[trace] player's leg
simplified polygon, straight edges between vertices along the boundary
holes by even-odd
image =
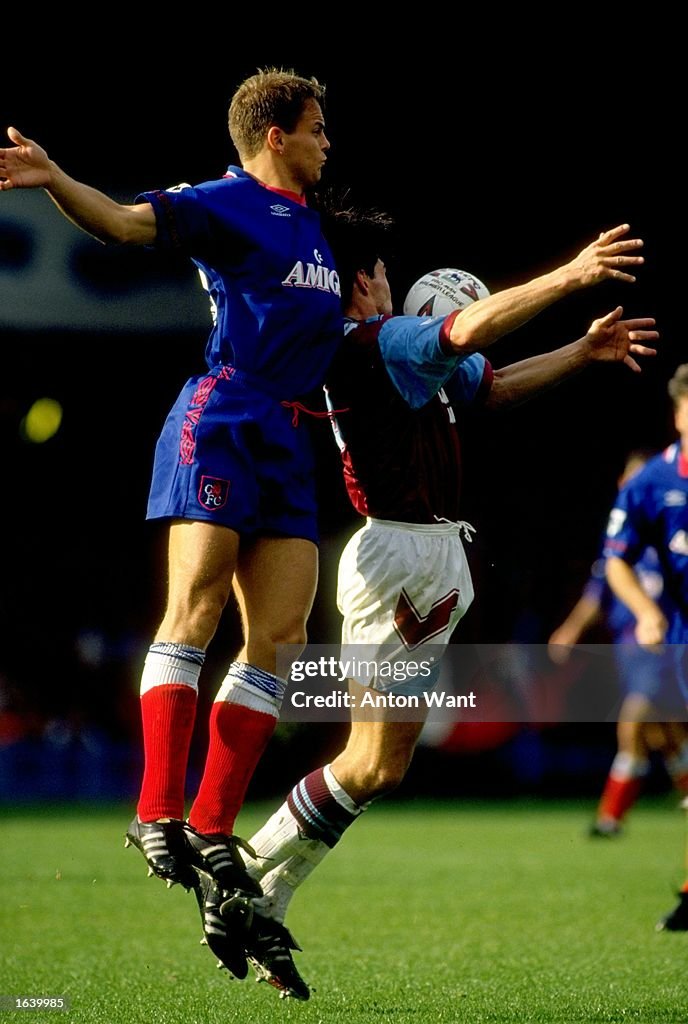
[[[172,882],[179,881],[188,886],[194,882],[186,861],[182,823],[184,815],[184,787],[190,742],[194,725],[199,678],[207,647],[216,630],[230,591],[239,545],[238,535],[226,527],[206,522],[176,521],[170,526],[168,550],[168,597],[163,619],[147,655],[141,681],[141,704],[145,766],[136,816],[126,836],[143,852],[152,872]]]
[[[622,821],[641,793],[644,781],[649,771],[649,753],[645,737],[644,722],[652,712],[652,706],[643,695],[631,694],[625,698],[620,711],[617,727],[617,752],[612,763],[597,809],[596,821],[591,829],[591,836],[615,836],[621,831]]]
[[[366,808],[370,801],[385,794],[401,782],[406,773],[423,722],[353,722],[347,746],[331,763],[313,771],[299,782],[289,794],[286,801],[250,841],[257,855],[246,863],[254,878],[260,879],[264,895],[253,903],[256,910],[247,950],[258,977],[269,982],[285,993],[300,999],[307,999],[309,992],[293,961],[291,951],[301,949],[283,923],[291,899],[296,891],[340,840],[344,832]]]
[[[244,629],[244,645],[237,658],[231,665],[216,697],[211,714],[209,749],[202,781],[189,817],[191,825],[202,834],[231,834],[253,772],[276,726],[286,681],[275,674],[277,644],[305,645],[306,622],[312,606],[317,580],[317,546],[310,541],[298,538],[263,537],[241,547],[237,564],[235,587]]]
[[[614,836],[621,832],[622,822],[642,791],[650,766],[646,727],[646,723],[656,719],[656,702],[666,687],[668,674],[674,675],[673,664],[668,656],[647,650],[634,643],[623,642],[615,645],[614,651],[618,674],[625,695],[619,713],[617,731],[617,750],[598,805],[596,820],[590,831],[591,836]]]
[[[203,834],[230,834],[255,767],[277,723],[286,681],[276,675],[276,648],[278,644],[305,645],[306,624],[315,596],[318,566],[317,509],[313,479],[313,457],[307,434],[293,426],[289,410],[259,393],[250,393],[244,409],[244,418],[256,417],[250,430],[242,420],[235,425],[242,438],[242,448],[253,473],[252,529],[242,532],[234,585],[242,621],[244,645],[229,669],[216,697],[211,714],[209,748],[200,788],[190,812],[190,823]]]
[[[371,801],[388,793],[402,781],[412,757],[414,748],[423,726],[422,722],[379,721],[370,722],[353,721],[347,745],[332,762],[311,772],[296,784],[283,804],[249,842],[257,856],[248,862],[252,877],[269,881],[268,887],[263,883],[262,909],[282,922],[294,891],[338,842],[347,828],[354,822]]]
[[[239,978],[246,976],[247,964],[243,948],[243,930],[235,920],[234,935],[219,913],[219,906],[228,896],[207,870],[209,852],[218,854],[216,843],[206,843],[184,824],[184,786],[190,743],[194,725],[199,676],[207,648],[215,633],[230,592],[239,548],[239,535],[227,527],[211,523],[182,520],[170,527],[168,562],[168,595],[165,613],[147,657],[141,682],[141,699],[145,760],[144,776],[137,814],[128,832],[128,839],[141,849],[153,872],[194,890],[201,915],[204,939],[221,964]],[[218,852],[223,864],[223,878],[226,888],[258,891],[246,874],[238,850],[225,846]],[[250,913],[250,905],[237,899],[234,916]]]
[[[365,658],[373,662],[385,659],[385,652],[404,650],[398,634],[399,602],[403,592],[424,614],[446,595],[453,596],[447,607],[445,630],[433,629],[433,644],[447,643],[455,625],[472,600],[473,589],[458,529],[451,526],[414,527],[371,520],[350,539],[339,560],[337,604],[343,617],[342,632],[343,648],[364,644]],[[282,806],[251,841],[258,855],[271,858],[273,866],[264,909],[281,922],[294,888],[302,882],[360,813],[366,802],[390,789],[404,776],[421,727],[418,722],[394,721],[381,715],[377,722],[353,721],[348,745],[335,763],[318,769],[298,782]],[[261,879],[271,861],[257,859],[248,866],[253,876]]]
[[[141,684],[145,769],[136,815],[128,837],[142,849],[154,872],[174,881],[181,835],[183,851],[189,853],[181,821],[184,815],[184,783],[197,703],[198,681],[208,644],[215,632],[231,588],[240,538],[255,518],[256,490],[249,461],[235,443],[244,408],[228,395],[231,384],[222,367],[186,381],[167,418],[157,442],[147,510],[147,518],[169,520],[167,603],[163,618],[145,662]],[[176,848],[172,856],[166,848],[169,841]]]
[[[173,525],[170,534],[170,563],[168,603],[163,620],[145,665],[142,700],[146,758],[142,799],[164,793],[178,815],[183,816],[183,784],[198,687],[176,687],[183,699],[176,704],[172,686],[161,685],[161,666],[168,684],[180,678],[169,665],[170,651],[178,661],[188,650],[202,656],[215,633],[228,598],[240,550],[239,534],[227,527],[212,523],[182,521]],[[184,871],[183,883],[194,890],[201,914],[204,940],[220,964],[238,978],[245,978],[249,967],[244,950],[245,937],[254,912],[248,898],[262,892],[247,872],[239,850],[242,842],[238,837],[217,834],[223,829],[209,828],[209,835],[188,823],[157,821],[151,826],[160,830],[163,836],[173,826],[175,841],[174,858]],[[136,819],[139,830],[149,827],[140,823],[141,809]],[[220,915],[220,904],[228,906],[224,915]]]
[[[400,595],[407,592],[424,613],[446,592],[458,594],[448,613],[445,643],[473,593],[465,558],[458,531],[449,527],[416,528],[370,521],[350,539],[339,560],[337,604],[343,616],[342,633],[343,647],[365,644],[365,660],[385,660],[384,651],[402,650],[396,624]],[[349,793],[331,764],[320,768],[298,782],[281,808],[250,841],[260,858],[248,865],[253,877],[262,878],[271,859],[275,871],[288,862],[287,875],[297,885],[339,839],[343,832],[360,813],[364,801],[383,792],[387,786],[404,775],[420,727],[415,723],[385,721],[353,723],[347,750],[338,763],[355,792]],[[290,898],[289,884],[277,874],[273,875],[275,895],[267,897],[264,909],[281,922]],[[290,860],[299,849],[301,858],[298,871]],[[458,584],[465,596],[460,602]]]
[[[204,926],[204,939],[225,967],[238,977],[244,977],[247,970],[245,949],[253,916],[253,906],[248,898],[261,895],[260,884],[248,875],[238,849],[246,844],[233,834],[234,821],[243,802],[247,786],[277,722],[285,681],[275,675],[275,646],[279,643],[305,644],[305,624],[312,605],[317,578],[317,549],[312,542],[291,538],[263,538],[241,546],[237,561],[235,588],[241,614],[245,643],[235,662],[231,664],[215,700],[210,716],[208,753],[200,787],[189,816],[187,839],[197,856],[196,865],[202,867],[194,886]],[[287,948],[286,934],[278,936],[281,948]]]
[[[332,762],[332,770],[340,785],[357,805],[365,806],[373,800],[386,795],[401,783],[409,767],[417,741],[423,727],[424,721],[353,721],[347,746]],[[420,712],[416,708],[413,713],[416,718]]]
[[[407,769],[422,723],[379,720],[374,722],[354,722],[346,752],[336,762],[355,796],[348,792],[332,763],[312,772],[296,785],[283,805],[250,841],[259,856],[247,865],[256,878],[261,878],[265,894],[254,920],[261,930],[249,956],[260,975],[293,995],[308,991],[292,962],[290,937],[282,922],[292,895],[333,847],[371,799],[387,791],[400,781]],[[402,588],[426,611],[448,592],[458,595],[448,612],[444,638],[436,631],[433,642],[445,644],[458,620],[474,594],[458,531],[449,526],[416,529],[369,521],[349,542],[339,561],[338,605],[344,619],[342,633],[343,645],[362,643],[366,646],[366,656],[374,659],[377,651],[401,648],[395,624]],[[267,947],[259,943],[265,934]]]

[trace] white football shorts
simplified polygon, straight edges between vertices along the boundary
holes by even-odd
[[[456,626],[471,604],[474,590],[461,536],[462,532],[469,537],[472,527],[463,523],[412,524],[369,518],[364,526],[351,537],[340,557],[338,575],[337,603],[342,616],[342,659],[361,667],[349,675],[358,682],[376,689],[404,692],[421,692],[432,688],[437,680],[440,659]],[[432,673],[412,668],[421,663],[434,665]]]

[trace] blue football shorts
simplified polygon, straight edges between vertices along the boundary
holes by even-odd
[[[685,702],[682,696],[674,649],[667,645],[662,653],[655,653],[634,643],[622,643],[614,645],[614,654],[618,672],[624,695],[642,695],[657,708],[667,712],[679,712],[684,708]]]
[[[316,543],[318,539],[313,453],[307,429],[293,424],[292,410],[281,404],[280,400],[257,389],[241,372],[225,365],[188,379],[167,418],[157,443],[146,519],[172,518],[212,522],[227,526],[243,536],[265,534],[308,539]]]

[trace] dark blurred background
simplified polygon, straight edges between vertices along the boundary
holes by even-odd
[[[11,124],[41,143],[66,171],[126,202],[145,189],[215,178],[236,158],[226,131],[226,107],[236,85],[260,66],[288,66],[327,83],[328,183],[351,185],[357,197],[388,209],[397,219],[399,246],[390,274],[399,310],[407,289],[422,272],[446,265],[470,270],[495,291],[562,263],[604,229],[626,220],[645,241],[646,261],[634,286],[609,283],[561,302],[489,351],[495,367],[581,337],[590,321],[622,303],[627,316],[655,316],[662,334],[659,354],[636,376],[624,367],[594,367],[532,403],[497,418],[475,416],[466,421],[464,515],[479,531],[470,552],[478,597],[456,636],[457,642],[542,644],[574,604],[588,575],[627,451],[639,445],[661,448],[674,438],[665,384],[686,353],[678,314],[682,285],[678,248],[684,216],[677,26],[581,19],[572,28],[538,22],[535,35],[523,18],[496,29],[463,13],[419,16],[403,44],[392,46],[367,24],[368,44],[305,47],[244,30],[239,41],[230,20],[121,29],[69,46],[62,28],[51,56],[37,59],[18,38],[5,58],[0,130]],[[0,681],[0,799],[135,796],[139,779],[138,677],[164,598],[164,535],[144,518],[153,447],[164,417],[186,377],[201,371],[210,314],[192,266],[139,250],[106,249],[67,222],[44,193],[0,193],[0,427],[3,461]],[[615,747],[613,721],[541,728],[502,724],[462,727],[419,749],[404,790],[455,793],[588,793],[600,786]],[[322,573],[310,631],[312,642],[335,643],[339,624],[333,594],[338,552],[359,523],[345,495],[328,425],[315,423],[322,517]],[[338,725],[281,725],[253,783],[252,794],[271,794],[332,753],[344,734]],[[239,638],[231,610],[209,653],[201,701],[208,705]],[[200,771],[204,742],[201,710],[191,774]],[[62,417],[51,437],[51,414]]]

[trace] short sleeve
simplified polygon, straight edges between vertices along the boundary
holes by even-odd
[[[183,184],[170,189],[145,192],[136,197],[136,203],[147,202],[151,204],[156,220],[157,233],[155,243],[156,248],[177,250],[191,254],[203,254],[211,244],[211,229],[207,206],[202,200],[201,193],[190,185]]]
[[[491,365],[481,353],[473,353],[461,362],[444,386],[444,390],[451,405],[457,408],[480,403],[484,401],[488,394],[493,380],[493,370]]]
[[[445,330],[446,317],[393,316],[384,323],[379,334],[379,346],[387,372],[396,388],[411,408],[418,409],[428,403],[445,385],[460,363],[469,357],[456,354],[449,354],[443,349],[440,340]]]
[[[603,551],[603,558],[618,557],[633,565],[639,559],[648,543],[646,518],[643,511],[642,492],[634,480],[619,492],[608,520]]]

